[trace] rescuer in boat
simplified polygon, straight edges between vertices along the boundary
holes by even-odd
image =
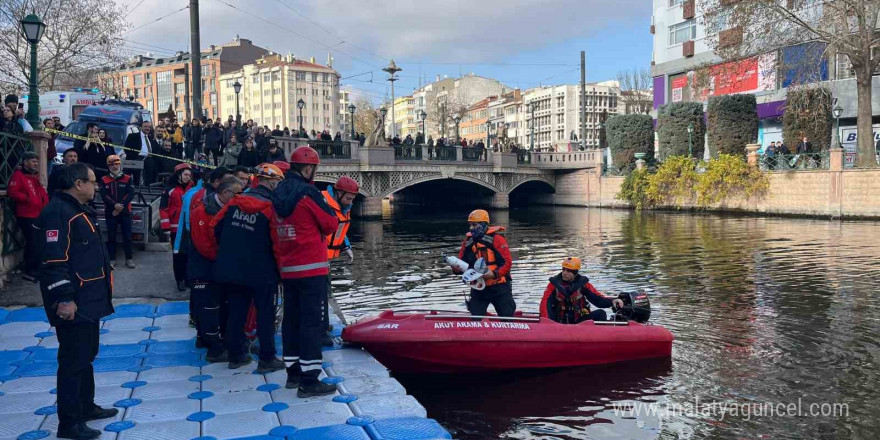
[[[602,294],[590,283],[588,278],[579,274],[581,267],[581,259],[574,257],[569,257],[562,261],[562,269],[561,273],[549,279],[549,283],[544,293],[540,306],[540,316],[549,318],[563,324],[576,324],[587,320],[604,321],[608,319],[606,312],[600,309],[590,311],[590,303],[601,308],[608,308],[614,306],[621,308],[625,305],[621,299],[607,297]]]
[[[474,268],[474,264],[481,258],[486,262],[488,270],[483,276],[486,286],[484,290],[471,289],[468,310],[473,316],[485,316],[489,305],[493,305],[498,315],[505,317],[512,317],[516,309],[516,304],[512,294],[511,279],[510,272],[512,260],[507,241],[501,234],[506,228],[495,226],[489,226],[490,219],[487,211],[479,209],[470,213],[468,220],[470,230],[462,244],[459,254],[459,258],[468,264],[469,268]],[[461,273],[459,269],[453,267],[454,273]]]
[[[347,255],[349,264],[353,262],[354,256],[347,235],[351,219],[351,210],[354,201],[359,191],[359,184],[353,179],[343,175],[333,185],[329,186],[322,193],[327,203],[333,210],[339,222],[337,230],[325,238],[328,245],[327,257],[330,262],[340,257],[343,252]],[[329,298],[332,286],[332,277],[329,273],[327,279],[328,288],[325,302],[328,306],[324,307],[322,321],[327,330],[323,339],[323,345],[333,346],[333,342],[331,337],[332,327],[329,322]]]

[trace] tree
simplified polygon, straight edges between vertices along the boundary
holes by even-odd
[[[687,156],[689,148],[689,139],[688,126],[693,124],[694,130],[691,136],[693,143],[693,156],[701,160],[704,156],[704,143],[705,125],[702,104],[697,102],[676,102],[659,107],[657,118],[657,133],[659,145],[659,160],[663,161],[672,156]]]
[[[832,104],[832,91],[826,87],[816,87],[788,91],[785,112],[783,116],[783,136],[784,142],[792,152],[796,151],[796,146],[805,136],[809,138],[813,147],[820,151],[827,151],[829,147],[833,128],[833,120],[831,112]]]
[[[0,83],[4,92],[17,92],[28,88],[30,61],[29,45],[23,36],[19,20],[31,13],[38,14],[47,27],[38,47],[39,86],[41,90],[52,90],[91,86],[95,74],[102,67],[118,64],[122,59],[120,34],[126,26],[123,9],[115,3],[102,0],[67,0],[63,2],[52,0],[1,0],[0,5]]]
[[[622,70],[617,73],[617,78],[620,88],[620,100],[625,104],[625,114],[647,114],[653,109],[653,95],[651,92],[653,86],[653,82],[650,73],[647,69],[634,67],[630,70]]]
[[[709,144],[711,156],[716,157],[720,154],[738,155],[744,156],[746,152],[745,146],[750,143],[756,142],[758,134],[759,122],[757,111],[757,104],[755,96],[751,94],[739,94],[735,95],[714,96],[709,99],[707,112]]]
[[[872,76],[880,64],[880,34],[877,30],[877,24],[880,17],[880,1],[876,0],[703,0],[700,4],[706,25],[707,41],[716,54],[726,60],[733,60],[774,51],[808,41],[826,44],[828,53],[844,55],[851,64],[856,77],[858,149],[856,163],[857,167],[876,167],[872,128]]]
[[[426,112],[428,116],[426,120],[426,124],[428,133],[440,137],[453,137],[455,134],[455,125],[453,119],[456,115],[463,117],[465,114],[469,105],[467,93],[459,92],[455,93],[439,93],[428,99]]]
[[[372,133],[376,126],[379,116],[378,111],[371,101],[364,97],[358,97],[354,102],[356,109],[354,116],[354,121],[355,131],[358,133],[364,133],[367,137]]]
[[[606,124],[607,141],[612,155],[613,164],[621,169],[631,169],[635,163],[635,153],[645,153],[648,161],[652,160],[654,151],[653,140],[653,121],[649,115],[614,115],[609,118]]]

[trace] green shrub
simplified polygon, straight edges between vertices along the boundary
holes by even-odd
[[[831,111],[832,95],[831,90],[826,87],[814,87],[788,91],[783,120],[783,141],[793,153],[804,136],[808,137],[814,151],[825,151],[829,149],[833,125],[833,119]]]
[[[710,160],[706,165],[706,171],[700,175],[696,186],[697,202],[699,206],[707,207],[723,201],[733,194],[743,194],[747,197],[764,193],[769,187],[769,178],[756,167],[749,167],[746,161],[741,154],[732,155],[720,154],[718,158]]]
[[[627,175],[622,185],[620,192],[615,196],[619,200],[623,200],[629,202],[635,209],[639,210],[652,206],[647,196],[648,179],[649,174],[646,168],[642,170],[635,170]]]
[[[616,115],[609,118],[605,126],[608,145],[611,152],[613,165],[620,169],[631,169],[635,163],[635,153],[646,153],[646,161],[653,161],[654,143],[653,122],[651,116],[645,115],[629,114],[631,115]]]
[[[657,129],[659,145],[659,158],[661,162],[672,156],[687,156],[689,144],[687,127],[692,123],[694,127],[693,140],[693,156],[699,159],[704,157],[704,135],[706,130],[702,104],[697,102],[680,102],[669,104],[659,107],[657,117]]]
[[[673,206],[679,209],[693,200],[694,196],[694,187],[698,177],[696,170],[696,160],[683,156],[671,156],[666,159],[648,179],[647,197],[654,205]]]
[[[721,154],[738,155],[746,156],[745,145],[757,142],[759,122],[757,112],[757,104],[755,96],[750,94],[737,94],[713,97],[709,99],[707,112],[709,145],[711,157],[717,157]]]

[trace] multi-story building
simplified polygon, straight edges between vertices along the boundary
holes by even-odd
[[[316,64],[314,57],[309,61],[298,60],[292,53],[285,56],[270,53],[252,63],[241,66],[238,70],[220,76],[220,93],[224,107],[230,109],[229,114],[235,114],[235,96],[234,85],[236,81],[242,85],[239,97],[239,107],[243,120],[253,119],[258,125],[267,125],[273,128],[277,125],[295,130],[300,126],[298,117],[302,116],[302,126],[308,131],[314,130],[318,132],[327,130],[334,134],[340,130],[340,108],[339,87],[340,75],[332,67]],[[300,99],[304,101],[304,107],[300,110],[297,105]]]
[[[353,116],[349,110],[349,105],[352,104],[351,93],[346,90],[339,90],[339,129],[342,133],[344,138],[349,139],[351,135],[353,120]]]
[[[132,98],[147,109],[156,113],[164,113],[170,108],[176,113],[178,120],[182,121],[192,115],[189,101],[190,85],[190,53],[178,52],[172,57],[157,58],[147,55],[138,55],[115,70],[108,70],[98,75],[99,88],[109,95],[115,95],[123,99]],[[202,108],[202,116],[213,119],[221,117],[230,108],[223,106],[218,97],[220,86],[219,77],[225,73],[240,69],[242,65],[252,63],[269,51],[252,44],[250,40],[237,37],[230,43],[218,46],[211,45],[210,48],[201,52]]]
[[[467,108],[460,122],[459,132],[459,136],[464,139],[475,144],[480,141],[486,142],[487,138],[488,122],[488,103],[496,98],[491,96],[479,101]]]
[[[524,135],[523,128],[523,118],[524,114],[523,107],[522,90],[516,89],[501,96],[491,100],[488,105],[488,117],[492,138],[497,139],[506,128],[507,136],[511,143],[516,144],[520,144],[520,136]]]
[[[807,77],[809,81],[830,81],[829,86],[844,112],[840,121],[842,131],[854,128],[858,106],[854,73],[847,57],[829,50],[822,43],[806,42],[733,62],[725,62],[712,51],[704,22],[700,0],[653,0],[653,12],[651,31],[653,38],[653,53],[651,73],[653,77],[653,109],[671,102],[690,101],[706,103],[709,97],[737,93],[750,93],[755,95],[758,102],[757,111],[760,121],[758,142],[764,146],[782,139],[781,117],[784,111],[788,88]],[[734,44],[742,38],[742,28],[735,27],[721,31],[719,43]],[[880,70],[874,73],[872,96],[880,96]],[[845,148],[855,149],[855,137],[843,140]],[[880,113],[880,107],[875,102],[874,109],[875,121]],[[879,123],[874,130],[880,131]]]
[[[526,90],[523,94],[523,105],[525,128],[519,144],[530,148],[534,132],[534,147],[541,150],[564,151],[574,150],[581,144],[587,147],[599,147],[599,130],[603,115],[611,116],[618,113],[619,84],[615,81],[586,84],[586,110],[585,139],[581,141],[575,140],[580,138],[581,103],[580,92],[580,85],[564,85],[543,87]]]
[[[442,79],[438,76],[434,82],[419,89],[413,95],[415,116],[423,109],[427,115],[427,134],[434,138],[445,137],[455,137],[453,119],[458,114],[463,120],[468,109],[478,102],[492,96],[499,96],[511,90],[500,82],[493,79],[469,74],[459,78],[446,78]]]
[[[414,139],[420,127],[420,123],[417,119],[415,100],[413,96],[404,96],[395,98],[393,107],[395,124],[393,128],[391,122],[392,118],[392,108],[390,104],[386,105],[387,112],[385,123],[386,135],[390,137],[395,136],[392,129],[396,127],[396,134],[402,139],[411,134]]]

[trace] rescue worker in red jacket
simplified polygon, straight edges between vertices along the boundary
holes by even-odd
[[[347,254],[349,264],[353,262],[354,257],[347,235],[348,230],[350,226],[351,216],[350,212],[360,187],[356,181],[346,176],[341,176],[334,185],[329,186],[322,193],[327,203],[333,210],[339,222],[336,231],[326,237],[326,242],[328,243],[327,254],[328,261],[332,261],[340,257],[343,251]],[[324,307],[323,323],[328,330],[323,340],[323,344],[329,346],[333,345],[331,334],[332,328],[329,323],[329,307]],[[332,276],[328,275],[328,306],[330,293],[332,288]]]
[[[192,170],[189,164],[183,163],[176,166],[172,175],[168,177],[160,202],[160,225],[162,230],[170,232],[171,243],[174,243],[178,229],[178,224],[182,208],[182,200],[185,193],[193,186],[192,177]],[[178,290],[186,291],[186,256],[178,254],[173,254],[173,270]]]
[[[125,266],[130,269],[136,268],[133,262],[131,203],[134,197],[133,180],[131,175],[124,174],[120,157],[116,155],[107,156],[106,162],[109,173],[100,179],[100,193],[104,202],[105,218],[107,229],[107,246],[111,268],[115,270],[116,248],[116,236],[117,226],[121,227],[125,260]]]
[[[186,254],[188,261],[188,276],[191,287],[191,298],[195,303],[194,308],[199,336],[208,350],[206,360],[212,363],[229,361],[225,348],[223,337],[226,333],[226,323],[228,319],[228,301],[223,290],[216,288],[214,278],[214,265],[217,258],[217,244],[211,222],[221,209],[237,195],[242,193],[244,186],[240,179],[232,175],[222,175],[215,188],[207,184],[203,192],[196,193],[192,200],[190,208],[190,249]],[[229,172],[224,167],[213,171],[211,177],[218,177],[223,173]]]
[[[259,183],[258,187],[234,198],[221,209],[211,222],[217,244],[217,257],[213,269],[213,281],[229,300],[229,315],[227,323],[226,340],[230,370],[250,364],[252,360],[246,348],[243,330],[252,301],[256,310],[256,326],[260,350],[257,374],[268,374],[285,368],[285,364],[276,358],[275,341],[275,309],[274,296],[278,288],[279,278],[273,250],[274,236],[277,232],[277,221],[271,199],[273,190],[285,178],[280,169],[274,165],[265,163],[257,166],[256,176]]]
[[[43,209],[48,203],[48,194],[39,181],[39,160],[37,154],[32,152],[25,152],[22,157],[21,166],[14,171],[8,185],[8,196],[14,201],[16,221],[25,238],[23,278],[32,282],[36,282],[36,273],[40,263],[40,242],[42,238],[35,226],[35,222]]]
[[[513,316],[516,309],[516,304],[512,294],[511,277],[510,272],[512,263],[512,259],[507,241],[501,234],[506,228],[495,226],[489,226],[490,219],[487,211],[479,209],[470,213],[468,220],[470,230],[462,244],[459,254],[459,258],[468,264],[470,268],[474,268],[474,264],[481,258],[486,262],[488,270],[483,277],[487,286],[482,290],[471,289],[468,310],[473,316],[486,316],[489,304],[493,305],[499,316],[509,317]],[[453,268],[454,272],[458,273],[457,269]]]
[[[273,193],[273,205],[279,219],[274,248],[284,291],[284,320],[282,325],[283,359],[287,367],[287,389],[298,388],[297,395],[301,398],[335,393],[335,385],[322,383],[317,379],[321,371],[322,355],[321,350],[322,336],[326,327],[322,326],[322,307],[326,307],[327,279],[329,272],[326,237],[338,228],[338,219],[313,182],[320,161],[317,151],[304,145],[294,151],[291,158],[291,170]]]
[[[590,304],[603,308],[608,308],[614,306],[619,308],[623,307],[623,301],[616,298],[612,299],[603,295],[590,283],[588,278],[579,274],[581,267],[581,259],[574,257],[569,257],[562,261],[562,269],[561,273],[551,278],[540,303],[540,316],[549,318],[557,322],[565,324],[576,324],[587,320],[600,321],[607,321],[606,311],[599,309],[591,311]]]

